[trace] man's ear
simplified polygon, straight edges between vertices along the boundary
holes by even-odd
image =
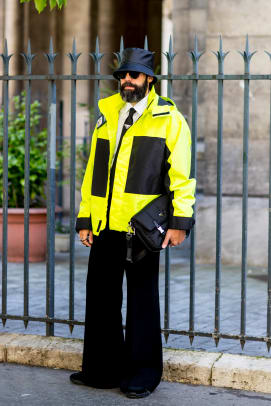
[[[153,81],[153,77],[152,76],[148,76],[147,79],[149,84]]]

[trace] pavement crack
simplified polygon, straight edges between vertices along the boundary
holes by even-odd
[[[210,386],[212,386],[213,370],[213,368],[216,362],[220,360],[223,355],[223,353],[220,353],[217,359],[216,358],[212,364],[211,368],[210,381]]]
[[[3,362],[6,363],[7,363],[7,346],[5,345],[3,349]]]

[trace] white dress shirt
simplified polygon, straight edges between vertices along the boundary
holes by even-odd
[[[116,143],[114,155],[112,160],[112,164],[113,164],[114,158],[117,150],[121,135],[124,123],[128,116],[130,108],[132,108],[133,107],[136,111],[133,116],[133,123],[135,123],[142,114],[147,107],[148,99],[148,95],[150,94],[148,94],[136,104],[134,106],[130,103],[128,101],[120,111],[119,114],[118,127],[116,139]]]

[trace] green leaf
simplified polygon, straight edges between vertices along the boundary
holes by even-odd
[[[56,0],[50,0],[50,11],[51,9],[52,11],[53,7],[54,9],[57,4]]]
[[[67,0],[49,0],[50,10],[54,9],[57,5],[60,10],[63,7],[61,6],[66,6],[67,2]],[[35,2],[35,6],[39,13],[42,12],[47,5],[47,0],[32,0]],[[20,3],[26,3],[32,1],[30,0],[20,0]]]
[[[63,5],[66,6],[67,2],[67,0],[56,0],[57,3],[59,8],[61,9]]]
[[[47,0],[34,0],[36,9],[37,9],[39,13],[43,11],[47,4]]]

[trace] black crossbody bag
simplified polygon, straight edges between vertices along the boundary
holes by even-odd
[[[162,195],[152,201],[139,212],[131,218],[129,225],[130,229],[126,235],[127,243],[127,261],[131,262],[135,262],[142,258],[146,254],[146,250],[154,252],[158,252],[162,250],[162,246],[168,227],[169,218],[170,196],[168,195]],[[133,255],[133,236],[136,235],[140,239],[146,249],[141,251],[137,255]]]

